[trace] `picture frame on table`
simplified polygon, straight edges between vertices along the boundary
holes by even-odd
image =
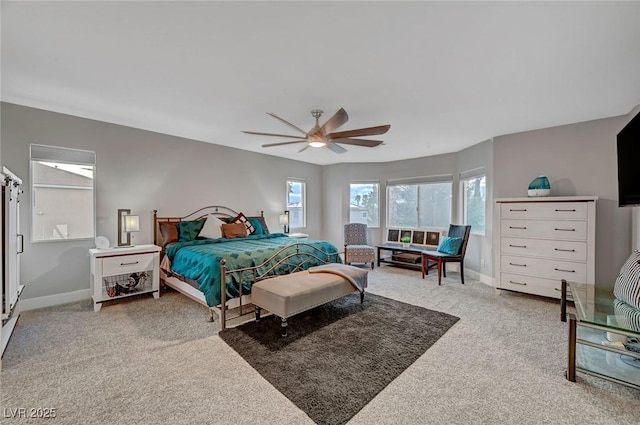
[[[427,231],[426,234],[426,240],[425,245],[430,245],[439,246],[440,232],[431,232]]]
[[[424,245],[425,237],[425,233],[424,231],[420,231],[414,230],[412,233],[412,243],[415,244]]]
[[[388,229],[387,241],[392,242],[398,242],[400,239],[400,231],[397,229]]]

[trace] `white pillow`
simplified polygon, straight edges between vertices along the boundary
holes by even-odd
[[[222,229],[221,225],[225,223],[212,214],[209,214],[203,227],[198,235],[200,237],[215,239],[222,238]]]

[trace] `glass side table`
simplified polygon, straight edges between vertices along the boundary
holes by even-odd
[[[568,366],[565,376],[569,380],[575,383],[577,371],[612,381],[635,388],[640,390],[640,329],[632,329],[624,313],[618,308],[619,304],[610,289],[603,290],[592,284],[569,282],[563,280],[562,297],[561,301],[562,311],[566,312],[567,297],[571,296],[575,304],[576,314],[569,313],[565,316],[569,319]]]

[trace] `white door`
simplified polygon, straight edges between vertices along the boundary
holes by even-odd
[[[4,313],[9,314],[17,302],[18,298],[20,283],[20,260],[19,255],[23,249],[23,237],[20,233],[19,228],[19,209],[20,195],[22,191],[20,186],[22,182],[19,178],[5,168],[3,172],[5,175],[5,185],[3,188],[3,215],[4,227],[3,232],[5,236],[3,243],[4,257],[3,265],[5,298]]]

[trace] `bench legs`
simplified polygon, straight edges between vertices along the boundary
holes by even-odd
[[[261,317],[261,307],[256,306],[255,313],[255,318],[256,322],[260,321]]]
[[[362,305],[364,302],[364,297],[365,293],[363,290],[360,294],[360,301]]]
[[[287,320],[286,318],[282,318],[281,321],[281,335],[282,337],[286,337],[287,335],[287,327],[288,325]]]

